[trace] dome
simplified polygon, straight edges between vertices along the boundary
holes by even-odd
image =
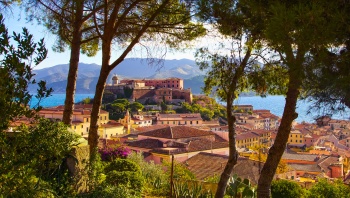
[[[117,74],[116,76],[115,74],[112,78],[112,80],[118,80]]]

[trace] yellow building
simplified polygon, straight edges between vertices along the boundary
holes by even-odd
[[[304,145],[305,145],[304,135],[298,130],[292,130],[290,133],[288,141],[288,144],[292,146],[301,147]]]
[[[250,132],[245,132],[247,133],[238,134],[236,137],[236,147],[239,148],[247,148],[259,145],[260,137],[258,134]]]
[[[124,126],[122,124],[118,123],[115,121],[110,121],[110,122],[106,124],[102,124],[98,131],[99,131],[99,136],[100,138],[109,139],[113,138],[126,133],[125,129],[124,131]]]
[[[71,127],[74,132],[84,137],[88,137],[89,128],[90,126],[92,105],[76,105],[73,111],[72,123]],[[120,125],[112,127],[114,124],[109,124],[110,120],[109,119],[109,112],[102,110],[100,110],[99,118],[98,120],[99,132],[100,138],[105,138],[107,133],[108,139],[112,134],[116,134],[120,133]],[[47,108],[40,110],[39,115],[44,118],[50,119],[54,121],[62,121],[64,107],[62,106],[52,108]]]

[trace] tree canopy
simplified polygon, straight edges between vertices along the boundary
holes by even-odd
[[[52,89],[47,89],[45,81],[36,82],[34,79],[34,75],[31,68],[37,65],[47,57],[47,50],[44,45],[44,40],[41,40],[37,43],[34,42],[33,37],[28,31],[27,29],[23,28],[22,33],[18,33],[14,32],[13,35],[9,35],[2,16],[0,14],[0,53],[1,57],[0,66],[0,89],[1,93],[0,100],[0,106],[2,110],[2,115],[0,119],[0,131],[6,130],[9,126],[9,122],[14,121],[22,116],[33,117],[35,111],[40,109],[40,101],[51,94]],[[39,100],[38,104],[34,105],[34,109],[30,109],[32,95],[28,90],[28,86],[33,86],[37,84],[38,86],[38,91],[35,97]]]

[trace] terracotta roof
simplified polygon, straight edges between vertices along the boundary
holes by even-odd
[[[205,153],[201,152],[185,161],[183,164],[195,175],[197,179],[202,180],[209,177],[216,175],[221,175],[222,172],[226,165],[228,158],[226,155],[222,155],[209,153]],[[249,179],[253,185],[256,185],[259,178],[259,163],[256,161],[250,160],[246,158],[239,157],[236,165],[233,171],[233,174],[237,174],[240,177]],[[263,163],[260,163],[260,167],[263,168]]]
[[[186,143],[188,144],[182,144],[181,146],[177,145],[171,145],[171,147],[153,149],[151,152],[155,153],[168,154],[166,155],[174,154],[178,154],[192,152],[205,151],[213,149],[228,148],[228,142],[220,142],[212,141],[202,138],[197,138],[199,139],[192,140],[188,142]]]
[[[123,125],[119,123],[109,122],[106,124],[102,124],[101,126],[106,128],[119,127],[125,127]]]
[[[321,173],[322,171],[320,167],[316,164],[288,164],[289,167],[293,170],[299,171],[312,172],[319,172]]]
[[[153,130],[146,132],[138,134],[140,135],[154,137],[172,139],[176,139],[194,137],[207,136],[211,135],[215,136],[213,132],[201,130],[194,128],[186,126],[166,126],[168,127]]]
[[[245,132],[247,133],[242,133],[237,135],[236,140],[243,140],[247,139],[260,137],[260,136],[254,133],[250,132]]]
[[[311,154],[300,154],[284,152],[282,156],[282,159],[298,160],[303,161],[310,161],[315,162],[325,158],[324,156],[321,156],[321,159],[319,155]]]
[[[339,162],[339,158],[338,157],[330,156],[324,159],[320,162],[318,164],[322,169],[323,170],[327,171],[329,166],[333,164],[341,163]]]
[[[156,148],[160,148],[163,147],[163,142],[159,140],[155,139],[145,139],[143,140],[135,141],[127,143],[128,146],[143,148],[152,149]]]
[[[152,131],[155,130],[165,128],[169,126],[170,125],[152,125],[150,126],[140,127],[136,128],[137,131],[141,133],[142,132]]]

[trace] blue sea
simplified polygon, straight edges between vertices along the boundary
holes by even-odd
[[[55,106],[64,105],[66,95],[64,94],[51,94],[53,95],[45,99],[40,102],[40,106],[45,107],[53,107]],[[75,102],[79,102],[86,98],[93,98],[94,96],[94,94],[76,94],[75,97]],[[33,107],[34,106],[37,104],[38,100],[33,96],[32,100],[30,105]]]
[[[253,109],[265,109],[270,110],[274,114],[280,117],[282,116],[285,103],[285,96],[268,96],[264,98],[257,96],[253,96],[251,97],[241,97],[237,99],[234,103],[236,105],[253,105]],[[300,123],[303,121],[313,123],[315,118],[319,114],[315,113],[308,114],[307,112],[309,108],[310,103],[303,101],[299,101],[297,105],[297,112],[299,116],[296,121]],[[61,105],[63,105],[65,100],[65,94],[54,94],[51,96],[41,101],[40,105],[44,107],[51,107]],[[76,94],[75,98],[75,102],[79,102],[86,98],[93,98],[95,94]],[[344,119],[348,120],[350,117],[350,111],[346,111],[348,112],[338,114],[333,116],[333,118],[338,119]],[[34,96],[30,105],[33,106],[38,102]]]

